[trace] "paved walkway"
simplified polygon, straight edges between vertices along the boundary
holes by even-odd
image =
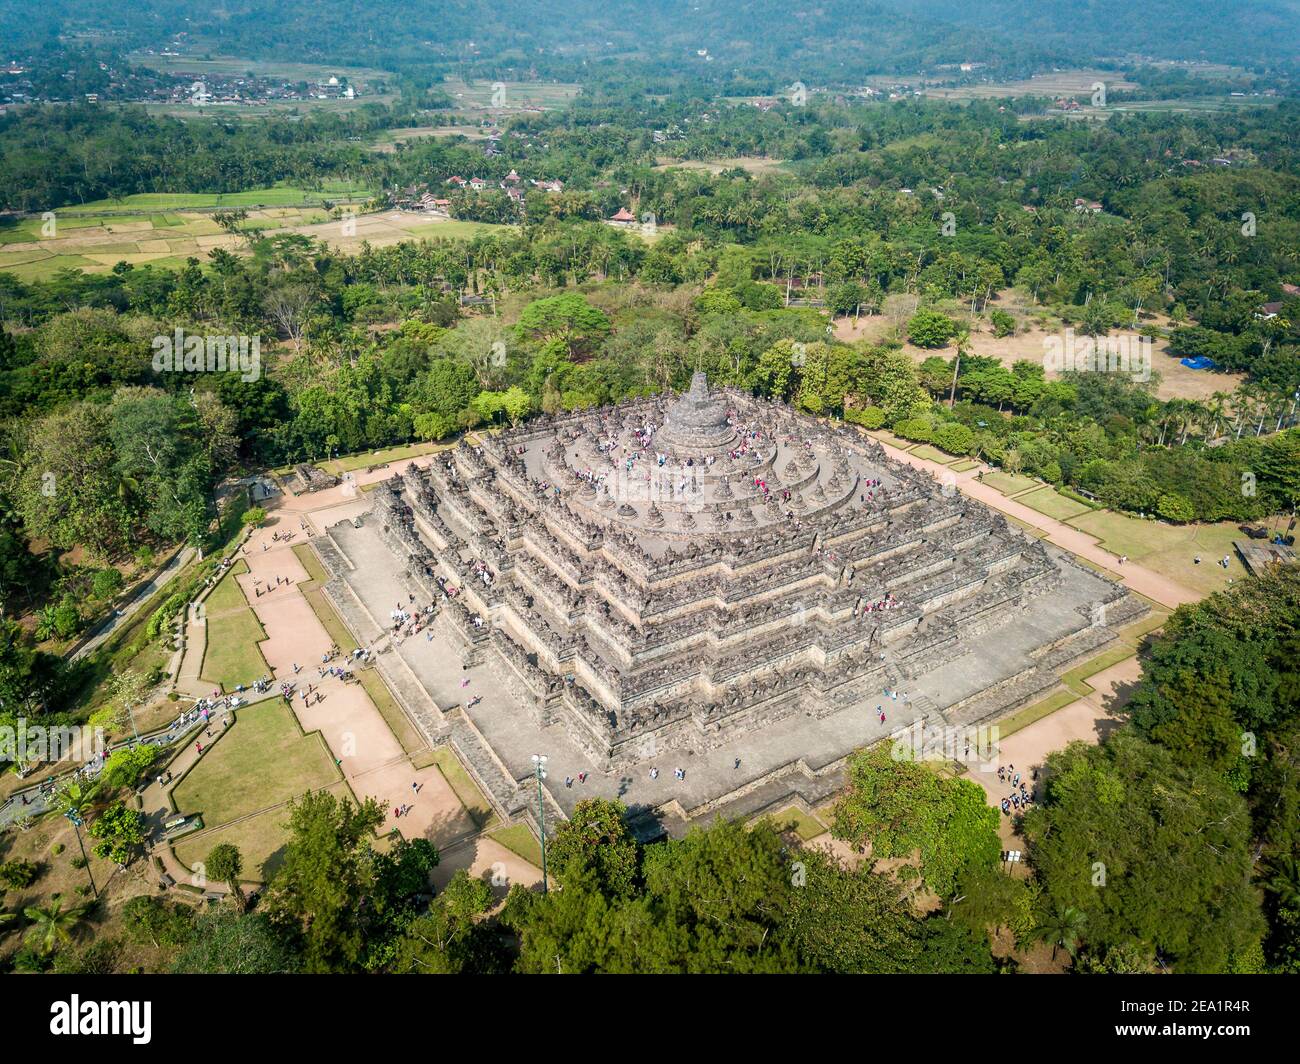
[[[274,676],[270,697],[278,697],[279,682],[295,679],[301,688],[312,683],[323,697],[306,707],[300,694],[294,696],[291,707],[305,731],[319,731],[352,790],[360,798],[375,797],[387,812],[380,833],[396,828],[406,838],[421,837],[468,855],[462,861],[477,872],[504,863],[511,881],[529,882],[528,864],[489,839],[456,846],[476,832],[476,825],[435,764],[417,770],[360,683],[320,676],[321,658],[332,641],[297,585],[310,577],[292,548],[310,540],[300,526],[304,522],[318,535],[321,528],[369,507],[359,485],[388,478],[414,462],[428,462],[426,456],[396,462],[372,473],[356,472],[354,479],[330,490],[274,500],[265,527],[255,530],[239,554],[250,571],[235,577],[268,636],[259,646]],[[190,659],[201,660],[206,632],[191,625],[181,675],[197,682],[201,693],[211,693],[197,678],[198,665]],[[145,811],[158,823],[174,814],[165,791],[154,782],[144,791]],[[170,845],[155,848],[174,880],[190,883],[192,873],[173,856]],[[177,778],[199,757],[191,744],[171,767]],[[294,532],[292,541],[274,540],[272,535]],[[393,813],[400,806],[412,807],[399,818]]]
[[[1198,601],[1205,596],[1167,577],[1131,561],[1120,564],[1118,557],[1100,546],[1097,538],[1007,497],[995,488],[978,480],[978,474],[993,471],[983,464],[959,474],[940,463],[922,458],[877,439],[890,457],[924,471],[937,479],[954,477],[956,486],[962,493],[1044,532],[1051,543],[1110,571],[1111,576],[1132,590],[1170,609],[1183,604]]]
[[[180,551],[148,582],[136,591],[130,602],[118,611],[111,612],[94,631],[93,635],[70,655],[70,660],[75,661],[94,651],[145,604],[155,593],[169,582],[195,556],[196,550],[190,546]]]

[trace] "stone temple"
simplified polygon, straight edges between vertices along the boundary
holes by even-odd
[[[371,644],[390,687],[431,744],[451,743],[504,818],[533,817],[532,753],[548,754],[547,802],[562,813],[587,796],[620,797],[648,831],[680,831],[691,819],[820,804],[842,784],[843,759],[854,750],[920,723],[933,734],[991,721],[1043,696],[1065,670],[1108,645],[1146,606],[1120,586],[1010,525],[1001,515],[897,461],[864,434],[731,389],[713,391],[699,372],[687,392],[531,421],[474,446],[464,443],[380,485],[363,520],[336,525],[316,543],[332,577],[326,590],[361,640]],[[433,605],[428,629],[404,639],[400,612]]]

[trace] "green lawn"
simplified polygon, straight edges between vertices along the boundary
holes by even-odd
[[[206,826],[217,827],[312,790],[338,782],[342,777],[320,734],[316,732],[305,735],[291,709],[277,697],[235,710],[235,722],[173,790],[173,800],[178,811],[185,814],[202,813]]]
[[[172,847],[176,857],[190,869],[203,860],[218,843],[231,843],[239,849],[244,861],[244,879],[266,882],[278,866],[283,848],[287,840],[287,808],[278,806],[234,822],[206,829],[197,835],[178,840]],[[339,799],[355,797],[345,782],[339,781],[318,789],[327,790]]]
[[[540,844],[527,825],[521,823],[509,827],[490,832],[489,837],[536,867],[541,868],[541,853]]]
[[[56,254],[24,263],[2,267],[5,271],[12,274],[20,280],[26,282],[43,281],[51,279],[59,271],[66,268],[81,269],[104,269],[101,265],[83,256],[72,254]]]
[[[234,579],[241,565],[247,566],[241,561],[229,571],[205,601],[206,640],[200,678],[230,692],[239,684],[248,684],[271,671],[258,645],[268,637],[264,629],[245,599],[242,590]]]
[[[920,458],[931,461],[946,464],[954,461],[957,456],[948,454],[928,444],[923,444],[910,452]]]
[[[350,455],[320,463],[320,468],[335,475],[376,465],[428,454],[448,448],[449,444],[432,442],[422,442],[386,448],[376,451]]]
[[[465,240],[484,234],[503,231],[516,227],[506,225],[468,221],[451,220],[444,222],[431,223],[424,225],[411,227],[409,231],[416,239],[442,239]]]
[[[451,749],[446,746],[441,746],[432,751],[431,757],[461,803],[480,829],[486,828],[495,815],[490,804]]]
[[[11,243],[26,243],[40,240],[41,220],[37,218],[18,221],[6,220],[0,224],[0,246]]]
[[[1019,496],[1016,500],[1048,516],[1061,521],[1066,521],[1071,518],[1091,511],[1091,507],[1062,495],[1050,486]]]
[[[1128,644],[1123,644],[1111,648],[1062,675],[1060,680],[1080,698],[1093,692],[1094,688],[1086,682],[1088,678],[1122,661],[1134,656],[1136,647]]]
[[[233,564],[204,601],[204,605],[209,615],[249,606],[241,587],[235,578],[248,573],[249,569],[246,562],[241,558]]]
[[[988,484],[1006,495],[1012,495],[1035,487],[1039,482],[1031,478],[999,471],[995,471],[987,474],[982,478],[982,482]]]
[[[792,827],[801,840],[806,841],[826,833],[829,829],[823,823],[794,806],[790,806],[773,815],[771,819],[778,828]]]
[[[1018,711],[1008,717],[996,722],[999,739],[1004,739],[1027,726],[1078,700],[1078,695],[1071,691],[1062,689],[1053,693],[1043,700]]]
[[[1229,579],[1240,579],[1247,575],[1232,546],[1232,541],[1244,537],[1234,523],[1175,525],[1153,520],[1144,520],[1106,510],[1081,515],[1068,521],[1071,525],[1097,537],[1104,548],[1116,554],[1123,555],[1196,591],[1209,594],[1226,586]],[[1225,555],[1230,556],[1229,568],[1225,569],[1216,563]],[[1194,563],[1198,554],[1202,560],[1200,565]]]

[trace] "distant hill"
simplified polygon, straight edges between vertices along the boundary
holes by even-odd
[[[374,66],[410,72],[451,70],[484,76],[529,70],[542,76],[677,76],[712,82],[850,81],[874,73],[901,73],[966,61],[985,63],[1000,73],[1024,74],[1055,65],[1140,54],[1166,59],[1198,59],[1238,64],[1288,66],[1300,60],[1300,35],[1295,32],[1299,0],[938,0],[633,0],[367,0],[361,18],[356,4],[314,0],[69,0],[0,0],[0,37],[10,48],[25,49],[63,35],[156,49],[177,42],[183,51]]]

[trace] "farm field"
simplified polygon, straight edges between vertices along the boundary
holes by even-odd
[[[700,170],[715,174],[731,169],[742,169],[756,176],[777,171],[786,165],[785,160],[756,157],[732,157],[707,160],[681,160],[666,156],[657,156],[654,169],[666,169],[675,168],[689,170]]]
[[[377,152],[386,153],[396,152],[398,143],[405,143],[431,137],[445,137],[462,136],[471,140],[485,140],[488,136],[479,125],[454,125],[452,126],[427,126],[396,128],[377,134],[371,149]]]
[[[924,95],[944,99],[1006,98],[1030,96],[1074,96],[1092,92],[1095,83],[1102,82],[1108,92],[1141,88],[1137,83],[1116,76],[1114,71],[1095,69],[1076,69],[1037,75],[1027,79],[1007,82],[993,82],[953,88],[923,88]]]
[[[353,81],[377,81],[394,78],[393,72],[375,68],[344,66],[329,66],[313,63],[300,63],[278,60],[255,60],[244,57],[219,55],[203,58],[177,55],[169,56],[137,52],[126,57],[134,64],[167,73],[202,73],[279,78],[290,81],[310,81],[331,76],[345,77]]]
[[[57,211],[52,236],[44,236],[41,217],[28,218],[0,227],[0,271],[11,272],[23,281],[47,280],[66,267],[90,273],[106,273],[118,262],[179,269],[191,257],[204,262],[214,247],[242,253],[246,245],[238,235],[226,232],[207,214],[195,209],[182,210],[158,201],[167,197],[134,198],[138,213],[89,213],[89,206],[72,215]],[[504,227],[393,210],[370,214],[358,214],[347,233],[341,220],[331,218],[322,207],[274,206],[249,209],[241,230],[259,229],[268,234],[296,231],[341,250],[355,253],[365,243],[378,247],[419,239],[466,239]]]
[[[581,86],[575,83],[532,81],[513,81],[495,82],[487,80],[466,81],[457,77],[446,77],[439,88],[452,97],[458,110],[482,111],[490,109],[495,113],[508,113],[530,109],[548,110],[566,107],[581,91]],[[500,104],[494,102],[494,85],[502,85],[503,100]]]

